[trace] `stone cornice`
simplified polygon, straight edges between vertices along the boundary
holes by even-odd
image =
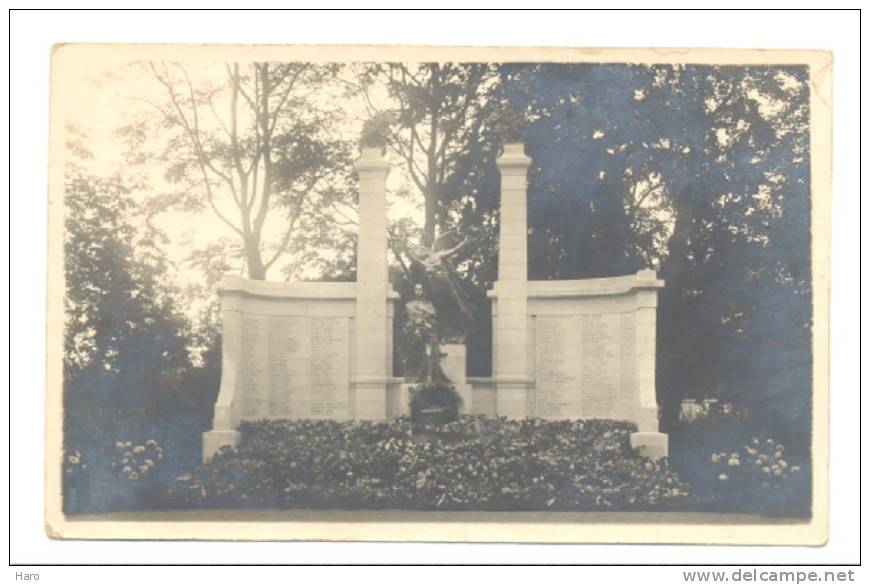
[[[615,277],[589,279],[565,280],[527,281],[525,285],[528,298],[549,298],[627,294],[639,290],[658,289],[664,287],[664,281],[657,278],[654,270],[642,270],[634,274]],[[494,288],[486,293],[489,298],[498,298],[499,286],[498,281]]]
[[[319,299],[323,300],[336,299],[355,300],[357,295],[357,283],[353,282],[287,282],[265,281],[246,279],[236,275],[224,275],[220,287],[220,295],[236,294],[255,297],[285,299]],[[387,299],[398,299],[399,295],[395,291],[387,289]]]

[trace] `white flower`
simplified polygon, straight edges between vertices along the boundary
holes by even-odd
[[[740,463],[739,459],[733,457],[729,459],[728,464],[728,465],[733,467],[738,465],[739,467]]]
[[[755,465],[758,466],[762,466],[764,462],[763,463],[762,459],[758,458],[755,462]]]
[[[773,474],[777,476],[781,476],[782,474],[782,469],[779,467],[775,467],[773,470]]]
[[[150,459],[146,459],[144,462],[144,464],[150,467],[153,467],[154,465],[154,461]]]
[[[735,458],[739,458],[739,453],[734,452],[734,453],[731,454],[731,458],[733,459]]]
[[[756,456],[758,453],[759,452],[755,449],[749,448],[748,450],[747,448],[747,453],[752,456]]]
[[[765,466],[765,467],[762,468],[762,472],[766,474],[770,474],[770,467]]]
[[[718,479],[723,481],[728,480],[728,475],[724,473],[723,473],[718,476]]]
[[[124,457],[127,458],[132,457],[133,453],[130,451],[125,451],[123,454]]]
[[[777,444],[776,446],[776,450],[779,451],[784,451],[784,446],[781,444]]]
[[[71,455],[67,457],[69,464],[75,465],[79,464],[80,460],[79,456]]]
[[[123,473],[128,474],[132,472],[132,468],[129,466],[125,466],[122,470]]]
[[[134,480],[134,481],[139,479],[139,475],[136,471],[132,471],[128,476],[130,480]]]
[[[157,446],[157,442],[155,440],[151,439],[150,439],[145,442],[146,446],[151,447],[155,447]]]
[[[800,467],[798,466],[792,466],[790,471],[793,473],[797,473],[800,471]]]
[[[719,454],[715,453],[713,453],[711,459],[711,461],[714,463],[718,463],[720,460],[720,458]]]
[[[138,454],[144,453],[145,451],[145,447],[140,445],[134,446],[133,453]]]
[[[117,441],[115,444],[116,449],[120,451],[123,451],[125,447],[124,443],[120,441]]]
[[[759,445],[760,442],[758,438],[757,437],[753,437],[752,439],[752,443],[755,445]]]
[[[132,443],[131,441],[127,441],[124,445],[125,447],[130,448],[132,447]]]

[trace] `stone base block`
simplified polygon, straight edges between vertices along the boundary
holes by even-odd
[[[203,433],[203,454],[202,459],[204,463],[220,450],[224,446],[236,447],[240,439],[240,432],[233,430],[214,430]]]
[[[528,385],[524,384],[503,383],[499,382],[497,385],[497,415],[505,417],[509,419],[519,419],[528,417],[531,413],[529,407]]]
[[[355,403],[356,407],[355,418],[362,420],[382,421],[387,419],[388,414],[387,410],[388,406],[387,397],[387,381],[377,382],[358,382],[354,384],[353,390],[355,394]]]
[[[471,386],[467,384],[459,385],[454,385],[457,394],[458,393],[462,400],[460,407],[460,414],[472,414],[473,404],[473,398]]]
[[[404,382],[396,386],[396,395],[394,411],[393,412],[392,417],[406,416],[410,416],[410,402],[411,390],[417,385],[408,382]]]
[[[638,432],[630,434],[630,442],[631,446],[640,456],[652,459],[660,459],[668,456],[668,435],[664,433],[654,432]]]

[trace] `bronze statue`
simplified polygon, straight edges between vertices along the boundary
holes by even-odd
[[[449,382],[441,367],[442,354],[437,324],[437,315],[434,305],[425,298],[423,286],[417,282],[414,290],[415,298],[406,304],[407,320],[404,327],[404,331],[406,340],[404,346],[404,363],[406,378],[419,383],[442,382]]]
[[[474,312],[470,294],[466,289],[466,285],[455,271],[455,264],[479,243],[475,236],[458,241],[459,235],[455,232],[447,232],[437,238],[431,249],[424,246],[411,244],[404,247],[404,251],[410,265],[406,270],[411,281],[422,284],[422,289],[431,300],[437,313],[437,325],[439,338],[447,343],[463,343],[474,321]]]

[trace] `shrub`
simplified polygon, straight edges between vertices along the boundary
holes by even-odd
[[[151,509],[156,506],[156,497],[169,486],[174,484],[178,476],[189,471],[201,461],[200,434],[207,422],[201,417],[182,412],[167,414],[159,418],[143,417],[111,417],[109,413],[99,413],[89,418],[77,418],[65,431],[63,506],[64,514],[101,513],[122,510]]]
[[[483,417],[463,417],[447,424],[429,422],[425,428],[428,439],[422,439],[409,419],[378,423],[359,421],[260,421],[241,425],[242,439],[237,449],[226,448],[208,462],[181,479],[162,495],[166,507],[389,508],[459,510],[625,510],[685,508],[693,504],[691,487],[669,470],[666,462],[652,462],[632,455],[628,435],[636,429],[631,423],[600,420],[574,421],[513,420]]]
[[[150,439],[141,445],[135,445],[130,441],[116,441],[115,446],[116,452],[111,463],[111,467],[117,470],[130,481],[136,481],[146,478],[163,459],[163,450],[156,440]]]
[[[807,473],[801,465],[794,461],[790,462],[786,459],[785,447],[771,438],[762,439],[754,437],[738,449],[711,453],[711,464],[712,492],[715,499],[726,506],[769,515],[789,514],[793,515],[804,507],[801,501],[808,501],[808,488]]]

